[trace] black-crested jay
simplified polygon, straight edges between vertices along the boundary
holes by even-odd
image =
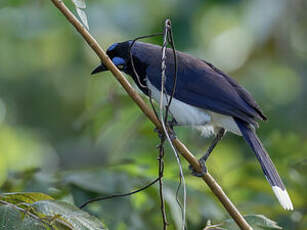
[[[233,79],[209,63],[182,52],[176,51],[178,69],[176,86],[173,99],[169,109],[176,125],[185,125],[195,127],[199,129],[205,134],[215,134],[216,138],[212,148],[219,141],[226,131],[242,136],[256,155],[264,173],[282,207],[287,210],[292,210],[293,206],[287,191],[274,165],[260,140],[257,136],[255,131],[258,126],[257,120],[266,120],[266,117],[261,110],[259,106],[251,96],[248,91],[241,86]],[[120,43],[115,43],[108,48],[107,54],[115,65],[122,71],[132,77],[138,87],[144,94],[149,95],[158,102],[160,101],[161,77],[161,67],[162,47],[142,42],[137,42],[130,48],[132,40]],[[174,83],[175,70],[173,53],[171,49],[166,49],[166,75],[165,88],[168,95],[171,95]],[[108,70],[102,63],[91,73],[93,74]],[[133,69],[130,57],[130,50],[132,56],[136,74]],[[206,161],[208,154],[202,158],[202,161]],[[167,104],[166,97],[163,104]],[[201,162],[203,166],[205,162]]]

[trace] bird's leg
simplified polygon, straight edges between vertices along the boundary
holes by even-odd
[[[225,130],[224,128],[220,128],[215,138],[212,142],[207,151],[200,159],[200,161],[207,161],[207,160],[209,157],[211,153],[216,146],[218,142],[222,139],[225,134]]]
[[[206,162],[214,148],[215,148],[218,142],[222,139],[225,134],[225,130],[224,128],[220,128],[214,139],[206,152],[199,160],[199,162],[201,166],[201,172],[196,172],[191,166],[191,164],[189,167],[192,171],[192,175],[196,176],[201,177],[206,173],[207,173]]]

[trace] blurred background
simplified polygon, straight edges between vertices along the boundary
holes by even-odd
[[[104,73],[91,78],[90,73],[99,63],[99,59],[66,20],[48,0],[9,0],[0,2],[0,192],[33,191],[45,192],[58,199],[62,199],[79,205],[86,200],[95,196],[127,192],[140,187],[157,176],[158,167],[156,146],[159,140],[151,124],[127,95],[110,73]],[[209,61],[232,76],[250,91],[270,120],[261,124],[258,132],[281,176],[294,203],[295,212],[287,212],[282,209],[263,175],[255,156],[240,137],[228,134],[214,152],[207,164],[209,170],[243,214],[262,214],[276,221],[285,229],[304,230],[307,225],[307,158],[306,107],[307,89],[307,2],[303,0],[257,0],[253,1],[225,0],[142,1],[138,0],[93,0],[87,2],[87,14],[90,31],[105,49],[114,42],[129,40],[139,36],[162,31],[165,18],[170,17],[173,25],[175,43],[177,49]],[[113,199],[89,205],[86,209],[103,220],[110,229],[122,230],[129,229],[159,229],[162,223],[157,185],[128,198]],[[213,223],[219,223],[229,217],[204,183],[190,175],[187,163],[182,160],[188,190],[187,211],[188,229],[202,229],[209,218]],[[170,149],[166,147],[165,166],[165,190],[170,230],[180,226],[180,212],[175,195],[179,181],[176,161]],[[197,157],[204,153],[211,139],[203,139],[196,130],[181,127],[176,129],[177,135]],[[160,44],[160,37],[145,41]],[[71,1],[64,1],[73,10]]]

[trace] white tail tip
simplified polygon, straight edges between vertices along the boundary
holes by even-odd
[[[287,190],[282,190],[280,187],[276,186],[272,186],[273,191],[275,194],[275,195],[282,206],[285,210],[293,210],[293,205],[289,196]]]

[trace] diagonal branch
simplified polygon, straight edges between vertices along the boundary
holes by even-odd
[[[105,66],[111,71],[114,76],[120,83],[124,88],[128,94],[135,102],[140,108],[143,112],[152,122],[156,127],[162,131],[161,123],[156,117],[153,112],[146,104],[139,94],[133,89],[128,81],[120,71],[116,67],[109,58],[99,45],[98,43],[71,12],[65,5],[62,0],[51,0],[53,3],[62,13],[67,19],[76,29],[97,55]],[[252,229],[240,213],[220,187],[212,176],[208,173],[205,173],[202,178],[207,184],[211,190],[217,197],[230,215],[238,225],[240,229],[247,230],[252,230]],[[198,161],[182,142],[176,138],[172,142],[176,148],[181,154],[197,172],[201,172],[201,167]]]

